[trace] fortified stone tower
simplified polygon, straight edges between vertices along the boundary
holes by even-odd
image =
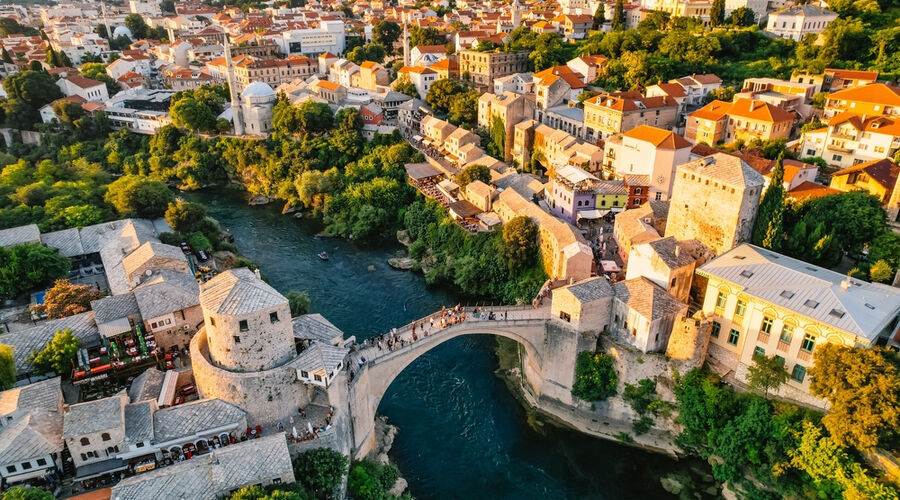
[[[288,300],[247,268],[241,268],[223,272],[211,280],[201,285],[200,302],[204,317],[211,361],[220,367],[239,372],[267,370],[282,365],[294,357],[296,353]]]

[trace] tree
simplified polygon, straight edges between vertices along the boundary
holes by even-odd
[[[603,25],[605,21],[605,3],[600,3],[595,12],[593,16],[592,30],[599,30]]]
[[[411,80],[408,75],[402,75],[394,81],[392,86],[393,90],[407,95],[417,99],[421,99],[414,84]]]
[[[302,484],[320,498],[331,498],[338,487],[347,469],[348,461],[346,457],[338,452],[328,448],[318,448],[306,452],[298,456],[293,462],[295,475]]]
[[[52,339],[48,341],[45,346],[40,352],[36,353],[33,350],[27,359],[35,364],[36,367],[46,372],[51,370],[60,376],[64,376],[72,370],[74,360],[79,348],[79,342],[78,338],[74,336],[71,329],[66,329],[57,331]]]
[[[752,365],[748,367],[748,382],[750,387],[755,390],[763,392],[764,397],[768,397],[769,390],[777,391],[779,387],[787,381],[789,375],[785,368],[784,361],[775,356],[767,357],[764,355],[755,355],[752,361]]]
[[[200,226],[206,218],[207,214],[205,207],[201,204],[190,202],[179,202],[175,203],[170,203],[164,215],[166,222],[176,231],[180,233],[187,234],[200,230]]]
[[[62,93],[50,74],[44,71],[27,70],[13,74],[6,78],[3,83],[3,87],[9,97],[3,107],[7,117],[7,123],[16,128],[26,129],[41,118],[37,112],[41,107],[61,97]]]
[[[0,390],[6,390],[12,388],[15,384],[17,380],[17,371],[15,363],[13,347],[5,344],[0,344]]]
[[[876,235],[880,234],[885,226],[886,215],[878,198],[863,190],[854,190],[822,197],[809,202],[806,217],[815,222],[822,222],[829,231],[833,233],[845,252],[857,252]]]
[[[79,74],[82,76],[105,83],[109,95],[111,96],[117,93],[120,89],[117,81],[107,74],[106,69],[108,65],[100,62],[89,62],[84,58],[82,58],[82,64],[79,69]]]
[[[55,496],[51,493],[41,488],[26,486],[13,486],[2,494],[2,500],[54,500]]]
[[[164,215],[169,205],[175,198],[165,183],[148,178],[132,175],[126,175],[110,184],[104,199],[115,207],[119,214],[126,217],[156,218]]]
[[[490,141],[486,145],[490,154],[499,158],[505,158],[505,153],[506,131],[505,125],[502,119],[499,115],[493,115],[490,122],[490,128],[488,131]]]
[[[47,284],[58,278],[64,276],[71,266],[69,259],[59,254],[58,250],[36,243],[28,243],[0,249],[0,297],[13,298],[26,291],[30,291]]]
[[[333,126],[334,117],[331,108],[325,103],[321,103],[310,101],[306,101],[299,108],[298,118],[301,130],[310,133],[318,133],[325,132]]]
[[[885,441],[896,439],[900,423],[900,375],[897,358],[881,349],[853,348],[830,343],[817,345],[814,351],[814,365],[808,370],[811,377],[810,391],[813,395],[823,398],[831,403],[830,412],[823,417],[822,421],[836,444],[844,446],[852,446],[862,451],[868,451]]]
[[[0,57],[2,57],[3,62],[9,63],[12,64],[13,62],[12,58],[9,53],[4,46],[1,53],[0,51]]]
[[[457,94],[462,91],[462,85],[455,80],[445,78],[438,80],[432,84],[425,99],[435,112],[442,114],[446,114],[449,110],[453,97]]]
[[[538,228],[536,223],[526,216],[517,216],[504,225],[502,231],[502,255],[510,272],[516,273],[530,266],[538,253]]]
[[[292,317],[295,317],[308,314],[310,309],[311,301],[308,293],[304,291],[292,291],[287,292],[286,297],[288,299]]]
[[[373,26],[372,35],[372,41],[377,44],[386,49],[389,53],[393,53],[394,42],[398,40],[402,32],[402,28],[398,23],[390,21],[380,21]]]
[[[756,22],[756,16],[753,10],[746,7],[740,7],[731,12],[728,20],[728,24],[741,27],[748,27],[754,25]]]
[[[713,0],[711,7],[709,16],[710,20],[710,25],[713,27],[721,26],[724,22],[725,14],[725,0]]]
[[[160,2],[160,8],[162,12],[176,13],[175,7],[174,0],[164,0]]]
[[[477,125],[478,102],[481,94],[475,90],[470,90],[456,95],[451,98],[448,113],[448,121],[459,126],[464,126],[470,129]]]
[[[782,225],[786,194],[783,183],[783,153],[778,158],[772,171],[770,183],[760,202],[752,233],[752,242],[757,245],[777,251],[781,248],[783,231]]]
[[[346,59],[357,64],[361,64],[367,61],[372,61],[378,63],[383,63],[386,53],[386,49],[380,44],[371,43],[365,45],[356,47],[346,54]]]
[[[586,401],[593,401],[604,400],[611,396],[616,394],[618,379],[614,366],[614,359],[607,353],[583,351],[577,354],[575,380],[572,391],[572,395]]]
[[[444,33],[433,27],[427,27],[423,28],[413,24],[409,29],[410,47],[416,47],[422,45],[443,45],[447,43],[447,39]]]
[[[46,292],[43,304],[32,306],[31,311],[45,314],[50,319],[63,318],[91,310],[90,302],[102,297],[103,293],[90,285],[82,284],[74,284],[67,280],[60,279]]]
[[[885,260],[881,259],[876,261],[871,267],[869,271],[870,278],[872,282],[886,283],[892,280],[894,276],[894,272],[892,266]]]
[[[126,16],[125,21],[125,26],[131,31],[132,37],[134,40],[146,38],[148,34],[148,26],[140,14],[133,13]]]
[[[457,174],[456,179],[457,183],[462,191],[469,183],[476,180],[486,183],[490,183],[491,179],[490,169],[483,165],[469,165]]]
[[[613,31],[622,31],[625,27],[624,5],[623,0],[616,0],[614,13],[613,17],[611,21],[611,26]]]
[[[715,100],[718,100],[727,102],[731,102],[736,92],[734,88],[730,86],[726,86],[711,91],[706,94],[703,99],[703,104],[707,104]]]
[[[870,262],[884,261],[890,266],[892,274],[900,265],[900,236],[892,231],[888,230],[883,230],[874,237],[869,245],[869,252],[868,257]]]
[[[54,102],[52,107],[55,115],[59,118],[62,123],[72,124],[77,120],[85,116],[85,111],[79,103],[67,100],[58,100]]]

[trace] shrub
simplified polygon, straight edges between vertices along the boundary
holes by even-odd
[[[572,391],[573,395],[583,400],[588,401],[604,400],[609,397],[616,394],[617,384],[617,374],[614,367],[614,359],[606,353],[584,351],[578,354],[576,362],[576,379]]]
[[[632,427],[633,430],[636,435],[640,435],[644,434],[652,428],[653,424],[653,419],[647,416],[642,416],[641,418],[633,422]]]

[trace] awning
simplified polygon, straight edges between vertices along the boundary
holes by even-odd
[[[30,479],[42,477],[52,472],[50,467],[34,470],[15,475],[7,476],[5,479],[7,483],[13,483]]]
[[[599,219],[607,215],[611,211],[607,210],[601,210],[594,209],[590,210],[578,211],[577,215],[579,219],[589,219],[593,220],[595,219]]]
[[[620,269],[615,261],[607,260],[601,260],[601,265],[605,273],[606,272],[618,272]]]
[[[165,376],[162,388],[158,397],[157,405],[160,408],[171,406],[174,401],[178,375],[175,370],[169,370],[165,372]]]
[[[76,468],[76,473],[75,480],[79,481],[94,478],[102,475],[127,469],[128,465],[122,459],[115,458],[89,464]]]
[[[417,141],[422,141],[423,138],[419,135],[415,135],[414,134],[413,139]]]
[[[97,325],[100,333],[100,334],[106,337],[110,337],[131,331],[131,325],[127,317],[123,317]]]

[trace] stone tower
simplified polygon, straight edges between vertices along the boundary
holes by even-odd
[[[520,6],[517,0],[513,0],[511,7],[511,17],[513,29],[519,28],[521,24],[521,15]]]
[[[226,271],[201,285],[200,302],[203,312],[211,362],[224,369],[238,372],[261,371],[281,366],[296,356],[296,351],[288,300],[249,269],[240,268]]]
[[[410,66],[410,44],[407,19],[407,15],[405,12],[402,14],[403,26],[403,58],[404,66]]]
[[[242,136],[244,133],[242,111],[239,94],[236,89],[235,82],[234,72],[230,47],[227,33],[224,37],[224,48],[227,70],[227,78],[231,100],[232,119],[235,135]]]

